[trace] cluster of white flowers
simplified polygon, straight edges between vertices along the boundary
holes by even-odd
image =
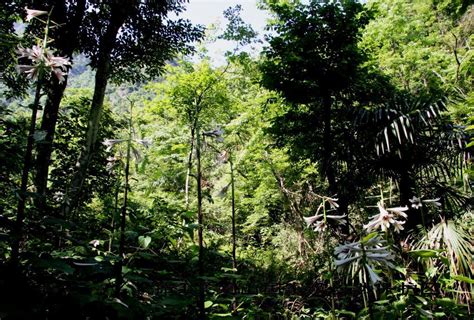
[[[108,152],[112,150],[113,147],[117,144],[128,141],[127,139],[106,139],[101,143],[107,147],[106,151]],[[152,145],[152,141],[149,139],[132,139],[132,141],[142,145],[147,148],[151,146]]]
[[[408,210],[408,206],[402,207],[388,208],[384,208],[383,204],[382,202],[378,202],[377,206],[379,210],[379,213],[371,217],[371,221],[363,227],[369,232],[378,228],[379,228],[384,232],[388,230],[392,226],[397,233],[404,229],[402,225],[406,222],[398,219],[407,219],[407,214],[403,212]]]
[[[67,75],[68,67],[71,66],[69,59],[62,57],[58,57],[54,56],[52,51],[39,45],[35,45],[31,48],[24,48],[20,46],[16,51],[20,58],[26,58],[31,61],[31,65],[18,65],[17,70],[21,73],[26,73],[29,79],[36,80],[40,73],[44,72],[45,74],[50,72],[55,75],[59,82],[63,82],[66,78],[63,76]]]
[[[438,207],[441,207],[440,198],[432,199],[428,199],[422,200],[422,199],[415,196],[413,196],[413,198],[408,200],[411,202],[411,207],[415,209],[418,209],[422,207],[424,202],[425,203],[432,204]]]
[[[112,151],[112,149],[115,145],[128,140],[124,139],[106,139],[101,143],[108,148],[105,150],[108,152]]]
[[[386,240],[382,239],[381,235],[374,232],[359,241],[340,245],[335,248],[334,253],[335,258],[334,262],[337,268],[341,268],[346,267],[352,270],[353,275],[358,274],[360,281],[369,281],[373,284],[381,280],[375,269],[376,267],[389,268],[395,268],[392,262],[394,258],[391,252]],[[380,228],[381,232],[385,232],[392,228],[396,232],[403,230],[403,226],[406,222],[407,216],[405,212],[409,210],[408,206],[388,208],[384,207],[383,201],[379,201],[377,205],[379,213],[371,217],[369,222],[362,227],[368,232],[376,231]],[[410,201],[413,208],[417,209],[421,207],[423,203],[431,204],[440,207],[439,198],[435,199],[423,200],[414,196]],[[304,219],[310,225],[315,224],[317,228],[320,228],[321,219],[322,214]]]
[[[319,207],[316,213],[316,215],[308,217],[303,217],[304,221],[306,222],[308,226],[313,228],[314,231],[319,232],[323,232],[327,227],[327,219],[332,220],[338,224],[345,224],[346,220],[345,219],[346,215],[341,216],[335,215],[329,215],[319,214],[319,212],[323,207],[325,202],[329,203],[332,210],[336,210],[339,206],[336,198],[325,197],[323,203]]]
[[[324,231],[327,227],[327,221],[325,221],[324,216],[323,214],[316,214],[316,215],[309,217],[303,217],[308,226],[312,227],[314,231],[319,232],[320,232]],[[343,219],[347,216],[345,215],[341,216],[333,215],[326,215],[326,219],[330,219],[339,224],[345,224],[346,221]]]
[[[71,64],[68,58],[58,56],[54,56],[54,52],[46,47],[47,40],[46,38],[43,45],[35,45],[31,48],[24,48],[20,45],[16,51],[19,59],[29,59],[32,64],[20,64],[16,66],[19,73],[25,73],[29,79],[35,80],[39,78],[40,74],[47,74],[51,73],[62,83],[65,79],[65,75],[67,75],[68,69],[71,65]],[[27,14],[26,21],[30,21],[34,18],[49,13],[45,11],[26,9]]]
[[[59,203],[63,201],[64,197],[64,193],[60,191],[58,191],[53,194],[53,199],[54,201]]]

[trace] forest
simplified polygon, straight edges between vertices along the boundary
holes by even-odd
[[[230,6],[222,14],[222,25],[202,26],[183,16],[189,0],[4,0],[0,4],[0,319],[473,319],[474,308],[474,233],[472,152],[474,145],[474,0],[257,0],[257,7],[268,16],[263,34],[244,19],[242,5]],[[219,41],[226,43],[220,62],[207,48]]]

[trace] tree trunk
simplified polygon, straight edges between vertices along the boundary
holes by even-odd
[[[328,180],[330,196],[334,196],[337,192],[337,189],[334,168],[332,162],[332,145],[331,118],[331,98],[328,93],[323,95],[323,144],[322,167],[322,172]]]
[[[187,167],[186,179],[185,184],[185,200],[186,210],[190,209],[189,208],[189,188],[190,178],[192,166],[192,157],[194,149],[195,129],[194,125],[191,129],[191,143],[190,150],[188,158]]]
[[[108,251],[108,252],[112,252],[112,248],[113,240],[115,234],[116,222],[116,217],[118,214],[119,192],[120,186],[118,183],[117,186],[114,192],[114,204],[113,213],[111,221],[111,232],[109,240]]]
[[[119,257],[116,268],[115,296],[119,299],[122,283],[123,281],[122,268],[124,264],[124,259],[125,235],[126,215],[127,211],[127,207],[129,184],[129,173],[131,152],[132,134],[132,108],[129,121],[129,135],[127,143],[126,163],[124,172],[125,176],[124,181],[125,179],[124,194],[123,203],[121,212],[120,229],[119,251],[118,253]]]
[[[232,153],[230,153],[229,160],[231,175],[231,198],[232,220],[232,267],[235,273],[237,269],[236,250],[236,223],[235,192],[235,188],[234,169],[233,162]],[[237,305],[237,301],[236,297],[237,289],[237,284],[235,279],[233,279],[232,282],[233,299],[232,300],[232,311],[236,313]]]
[[[336,170],[332,159],[333,147],[333,141],[331,121],[332,119],[332,102],[329,93],[323,94],[323,120],[324,124],[323,139],[322,171],[328,181],[329,187],[328,186],[329,197],[333,197],[336,196],[339,200],[339,207],[337,210],[340,215],[348,215],[348,204],[347,198],[344,193],[340,191],[339,187],[336,180]],[[341,226],[341,231],[345,234],[350,234],[349,224],[348,224]]]
[[[231,193],[232,225],[232,257],[233,269],[237,269],[236,252],[236,220],[235,199],[235,189],[234,170],[232,157],[232,153],[229,158],[230,167],[231,173]]]
[[[199,284],[199,288],[198,307],[199,319],[205,319],[205,309],[204,305],[205,299],[204,284],[204,280],[201,278],[204,274],[204,265],[203,230],[203,222],[202,199],[202,183],[201,160],[201,150],[200,127],[197,119],[196,122],[196,149],[197,171],[197,179],[198,221],[198,244],[199,248],[198,263]]]
[[[125,19],[125,17],[122,19],[113,19],[99,45],[100,50],[98,63],[95,78],[95,83],[94,92],[89,115],[87,132],[85,145],[80,155],[76,166],[76,170],[73,176],[67,195],[63,204],[63,213],[66,217],[78,206],[78,201],[87,172],[89,164],[94,154],[99,129],[106,89],[110,72],[110,55],[113,49],[118,31]]]
[[[37,145],[36,170],[35,185],[38,195],[36,199],[36,206],[39,211],[40,212],[44,213],[46,209],[46,203],[47,185],[49,168],[53,147],[53,143],[60,103],[66,86],[66,81],[60,84],[57,80],[53,80],[52,85],[49,91],[47,101],[43,113],[41,128],[46,134],[45,140]]]
[[[41,82],[39,79],[37,82],[35,96],[33,104],[29,130],[27,140],[27,144],[24,158],[19,195],[16,220],[14,227],[12,230],[12,243],[11,262],[12,266],[18,265],[20,252],[20,246],[22,239],[23,227],[25,215],[25,208],[27,197],[27,187],[29,174],[32,162],[32,155],[34,140],[34,135],[36,127],[36,122],[38,109],[41,96]]]

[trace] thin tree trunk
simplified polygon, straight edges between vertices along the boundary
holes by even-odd
[[[231,154],[229,159],[231,174],[231,195],[232,217],[232,255],[233,269],[237,269],[236,250],[236,220],[235,199],[235,189],[234,170],[232,156]]]
[[[11,264],[14,266],[18,265],[20,252],[20,246],[22,239],[23,228],[25,215],[25,208],[27,197],[27,191],[28,179],[32,161],[32,155],[36,125],[37,113],[41,96],[41,82],[39,79],[37,82],[35,96],[33,104],[29,130],[27,140],[27,144],[24,158],[19,195],[16,220],[14,227],[12,230],[12,241]]]
[[[329,93],[323,94],[323,120],[324,124],[323,133],[323,144],[322,167],[322,172],[327,179],[329,185],[328,190],[330,197],[337,196],[339,200],[339,207],[337,211],[341,215],[348,215],[348,203],[346,195],[340,192],[336,179],[336,170],[332,156],[333,150],[333,142],[331,119],[332,121],[332,102]],[[349,223],[341,227],[342,232],[345,234],[350,234]]]
[[[231,174],[231,196],[232,218],[232,267],[235,273],[237,269],[236,250],[236,218],[235,195],[235,185],[234,168],[233,164],[232,153],[231,152],[229,159],[230,168]],[[237,284],[235,279],[233,279],[232,282],[233,299],[232,300],[232,310],[235,312],[237,308],[237,301],[236,297],[237,289]]]
[[[192,157],[194,149],[195,130],[194,125],[191,129],[191,142],[190,151],[188,156],[187,169],[185,185],[185,200],[186,210],[190,209],[189,208],[189,186],[191,173],[192,165]]]
[[[44,141],[37,145],[36,170],[35,185],[38,196],[35,202],[37,208],[40,212],[44,213],[46,209],[46,200],[48,175],[53,145],[54,136],[57,122],[60,103],[67,84],[67,79],[62,84],[53,79],[53,84],[49,91],[45,107],[43,113],[41,128],[46,134]]]
[[[115,217],[117,216],[118,210],[118,202],[119,190],[119,186],[117,186],[114,196],[114,206],[112,219],[111,224],[111,233],[109,241],[108,251],[111,252],[112,250],[112,245],[115,232],[115,226],[116,222],[115,221]]]
[[[122,16],[116,19],[111,18],[111,22],[99,45],[100,50],[98,63],[96,71],[94,92],[88,122],[88,126],[86,134],[86,140],[84,148],[81,153],[78,161],[76,165],[76,170],[74,174],[65,200],[63,204],[63,213],[66,217],[78,206],[78,201],[87,172],[89,164],[94,154],[98,135],[106,89],[110,72],[110,55],[115,45],[116,36],[126,17]]]
[[[132,108],[129,121],[129,137],[127,143],[126,163],[125,168],[125,182],[123,203],[121,213],[120,229],[119,254],[119,259],[116,268],[117,268],[116,272],[115,295],[118,298],[120,295],[121,288],[123,280],[122,269],[123,264],[124,266],[124,258],[125,236],[125,231],[126,219],[127,207],[129,184],[129,178],[130,158],[131,154],[132,132]]]
[[[326,177],[328,181],[329,185],[329,192],[333,194],[329,195],[332,196],[337,193],[337,189],[334,168],[332,162],[332,145],[331,118],[331,99],[328,93],[323,96],[323,120],[324,124],[323,133],[323,144],[322,167],[322,172]]]
[[[204,285],[204,281],[202,278],[204,274],[204,265],[203,230],[203,222],[202,199],[202,181],[201,162],[201,145],[199,120],[196,120],[196,149],[197,171],[197,179],[198,221],[198,243],[199,249],[198,264],[199,284],[199,288],[198,307],[199,319],[205,319],[205,309],[204,304],[205,298]]]

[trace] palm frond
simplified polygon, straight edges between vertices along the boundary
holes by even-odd
[[[354,115],[354,124],[359,135],[373,141],[375,158],[383,169],[388,170],[392,167],[396,170],[402,160],[404,167],[411,171],[411,174],[421,179],[428,177],[447,182],[454,177],[461,177],[469,164],[470,156],[467,145],[469,138],[464,127],[454,125],[445,113],[447,109],[445,99],[438,99],[400,95],[373,109],[358,109]]]
[[[474,266],[473,262],[474,248],[472,238],[468,233],[465,226],[455,222],[454,220],[442,220],[441,222],[433,226],[421,239],[414,247],[418,249],[445,250],[448,263],[450,277],[463,276],[471,279],[474,274]],[[472,286],[458,281],[457,285],[458,289],[457,298],[459,299],[463,298],[467,300],[471,299]],[[430,259],[425,260],[430,266],[435,262]],[[472,214],[468,214],[469,219],[472,219]],[[444,268],[441,264],[439,267]],[[469,291],[468,287],[471,287]]]

